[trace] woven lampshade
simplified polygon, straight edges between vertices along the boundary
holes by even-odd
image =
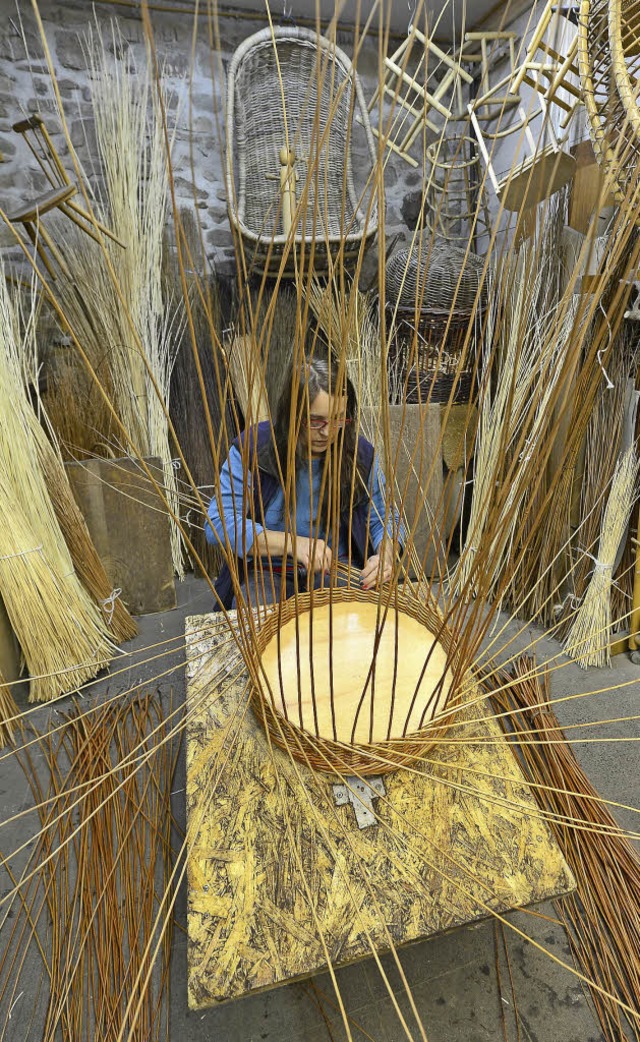
[[[394,591],[382,601],[379,594],[341,588],[304,594],[285,602],[267,618],[256,639],[252,700],[254,711],[277,745],[286,749],[293,757],[321,772],[358,772],[364,774],[383,774],[423,757],[446,732],[455,711],[455,683],[461,671],[450,633],[434,610],[416,599]]]

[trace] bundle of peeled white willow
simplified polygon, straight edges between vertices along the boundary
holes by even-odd
[[[628,525],[630,515],[636,498],[640,463],[634,444],[621,457],[616,467],[602,523],[598,547],[591,578],[584,597],[566,639],[565,648],[568,655],[576,660],[581,667],[601,666],[610,662],[610,637],[612,625],[611,610],[611,590],[615,565],[619,547]]]
[[[90,33],[86,46],[97,149],[103,173],[104,193],[100,214],[126,249],[106,239],[101,247],[85,235],[72,236],[65,225],[67,271],[62,270],[51,287],[70,330],[82,346],[97,381],[105,391],[134,448],[114,425],[120,449],[143,456],[157,456],[163,461],[163,493],[173,517],[179,517],[179,496],[169,437],[168,409],[171,370],[174,359],[175,322],[184,314],[184,308],[167,308],[162,294],[162,250],[168,203],[168,177],[162,121],[147,65],[134,66],[132,55],[127,63],[115,62],[108,48],[108,41]],[[171,524],[172,562],[180,578],[184,575],[182,539],[178,525]],[[114,23],[112,45],[115,51],[124,44]]]

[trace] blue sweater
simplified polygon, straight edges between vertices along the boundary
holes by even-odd
[[[254,540],[263,530],[285,531],[285,492],[280,486],[264,511],[264,524],[247,516],[247,503],[251,503],[251,473],[247,477],[247,487],[243,504],[244,472],[241,452],[233,445],[220,473],[220,501],[214,496],[208,508],[207,540],[225,545],[227,536],[231,551],[240,558],[248,555]],[[297,476],[295,504],[295,534],[311,538],[315,535],[331,545],[332,533],[326,533],[326,515],[318,521],[317,514],[323,475],[324,459],[316,458],[311,460],[311,475],[307,466],[302,467]],[[385,484],[383,475],[376,458],[371,469],[369,480],[370,508],[368,521],[370,541],[374,551],[378,550],[384,534],[386,517],[388,533],[393,536],[394,520],[385,502]],[[337,553],[342,560],[348,557],[346,542],[342,536]],[[396,537],[398,520],[396,512],[395,517]],[[288,508],[293,509],[293,495]]]

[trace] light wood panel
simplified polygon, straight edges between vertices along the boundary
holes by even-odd
[[[377,742],[415,731],[443,709],[451,684],[444,648],[421,623],[391,606],[387,612],[373,604],[354,601],[316,607],[287,622],[270,641],[261,657],[263,670],[277,707],[291,722],[320,737],[348,742]]]
[[[336,966],[370,955],[370,942],[380,951],[431,936],[463,924],[572,890],[575,883],[496,722],[484,720],[481,705],[460,713],[459,723],[428,759],[419,762],[415,772],[402,769],[385,777],[386,794],[374,803],[378,824],[361,832],[350,804],[335,806],[331,777],[317,774],[271,745],[248,704],[247,676],[223,616],[194,616],[187,620],[188,985],[190,1008],[199,1009],[323,971],[328,955]]]

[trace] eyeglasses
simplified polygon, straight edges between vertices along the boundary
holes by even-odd
[[[326,428],[329,431],[334,432],[344,428],[352,423],[351,418],[327,418],[311,415],[308,421],[309,428],[313,430],[321,430]]]

